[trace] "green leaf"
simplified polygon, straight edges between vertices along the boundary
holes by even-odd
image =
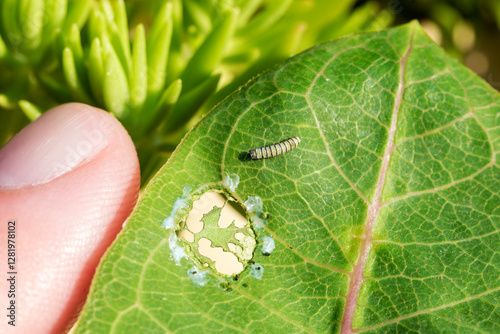
[[[100,103],[104,103],[103,94],[103,84],[102,79],[104,76],[104,56],[103,52],[99,38],[94,38],[91,44],[90,50],[88,58],[88,75],[91,89],[93,94]]]
[[[198,28],[202,34],[210,31],[212,27],[212,20],[209,14],[203,7],[202,5],[195,2],[189,1],[185,2],[186,10],[193,22]]]
[[[63,31],[68,31],[72,25],[76,23],[80,29],[86,21],[90,11],[93,5],[93,0],[80,0],[78,1],[69,1],[68,6],[68,13],[66,17],[65,24]]]
[[[65,82],[63,82],[56,80],[49,75],[42,73],[39,77],[41,86],[46,90],[52,94],[53,96],[57,96],[59,100],[57,101],[62,103],[72,100],[70,91],[67,86]]]
[[[158,104],[156,108],[162,111],[162,113],[166,113],[170,111],[173,106],[177,103],[182,90],[182,82],[179,78],[169,85],[162,95]]]
[[[44,43],[51,42],[58,32],[62,25],[66,16],[68,7],[68,0],[45,0],[44,19],[43,35]]]
[[[172,35],[172,7],[170,3],[167,3],[162,10],[161,14],[157,17],[149,35],[147,43],[148,71],[148,90],[152,96],[156,97],[164,87],[166,79],[166,70],[168,62],[169,49]]]
[[[14,52],[19,52],[19,46],[23,43],[24,39],[19,22],[17,19],[20,15],[19,10],[19,4],[18,0],[4,0],[0,3],[2,8],[1,16],[2,20],[0,23],[2,29],[2,33],[5,38],[5,42],[10,45]]]
[[[181,72],[184,68],[188,59],[183,55],[182,50],[184,42],[184,38],[183,34],[184,32],[183,19],[183,10],[181,0],[172,0],[168,2],[171,4],[172,29],[172,33],[167,70],[172,78],[178,78]]]
[[[24,100],[20,100],[19,102],[19,106],[25,115],[30,121],[34,121],[35,120],[40,116],[42,112],[39,108],[28,101]]]
[[[367,2],[360,6],[352,13],[345,13],[346,15],[344,21],[333,21],[333,26],[328,26],[324,28],[324,34],[323,38],[335,39],[345,35],[353,31],[364,31],[363,27],[377,12],[378,8],[378,4],[370,2]]]
[[[82,78],[79,75],[78,71],[73,54],[72,50],[67,47],[63,51],[63,69],[65,78],[70,90],[72,94],[75,99],[84,103],[92,104],[90,97],[87,94],[82,82]]]
[[[0,35],[0,59],[2,59],[6,58],[7,54],[7,48],[4,41]]]
[[[127,59],[130,59],[129,36],[129,32],[128,23],[125,5],[123,0],[113,1],[112,4],[114,11],[114,15],[122,46],[126,55],[125,55]]]
[[[144,26],[140,24],[136,27],[133,45],[132,60],[132,75],[130,80],[131,102],[134,107],[138,109],[142,106],[147,96],[147,64],[146,41]]]
[[[104,35],[101,40],[103,44],[103,48],[105,56],[104,63],[104,69],[103,96],[105,104],[108,110],[116,115],[121,120],[124,122],[131,121],[128,119],[129,113],[129,103],[130,95],[127,77],[120,61],[108,38]]]
[[[19,4],[19,21],[22,34],[24,39],[23,43],[25,48],[28,50],[34,50],[40,45],[42,37],[43,22],[44,10],[44,0],[21,0]]]
[[[210,76],[207,80],[199,83],[199,85],[187,93],[181,94],[171,113],[168,116],[164,125],[163,132],[166,133],[177,129],[189,121],[199,108],[215,90],[220,79],[220,75]],[[183,86],[181,90],[185,90]]]
[[[155,41],[160,39],[160,35],[164,29],[164,25],[170,21],[172,21],[172,12],[174,6],[171,1],[167,1],[163,0],[160,8],[158,12],[155,16],[149,31],[148,37],[151,41]],[[152,49],[155,45],[150,45]],[[176,5],[180,5],[180,3],[176,3]]]
[[[240,10],[234,9],[225,14],[224,20],[216,27],[212,31],[190,60],[185,69],[181,77],[183,81],[185,90],[188,91],[197,86],[201,81],[205,81],[211,74],[216,66],[222,58],[226,50],[225,49],[229,41],[233,35],[236,28],[237,20]]]
[[[130,51],[130,45],[128,31],[128,26],[126,18],[126,13],[123,0],[116,1],[104,1],[100,2],[101,8],[102,11],[107,20],[107,35],[114,49],[114,51],[121,63],[127,77],[131,71],[132,63]]]
[[[247,333],[416,332],[498,332],[500,328],[498,301],[500,297],[500,172],[496,156],[500,150],[500,96],[495,90],[432,43],[416,22],[391,30],[350,37],[312,48],[257,78],[227,98],[193,128],[147,188],[125,228],[102,260],[75,333],[162,333],[166,332],[199,333],[243,332]],[[250,220],[257,243],[252,260],[235,279],[223,276],[187,239],[181,239],[191,221],[200,221],[211,229],[203,236],[219,245],[220,252],[228,252],[238,236],[228,229],[217,238],[216,230],[224,215],[218,202],[210,200],[198,205],[210,189],[230,197],[244,206],[233,210]],[[264,160],[245,160],[245,152],[297,136],[302,140],[298,147],[282,155]]]
[[[240,5],[240,13],[238,23],[238,27],[241,27],[247,24],[248,22],[254,15],[262,4],[262,0],[255,0],[253,1],[247,1],[241,4]]]
[[[88,26],[89,36],[93,41],[97,38],[101,38],[101,36],[106,35],[107,35],[107,31],[105,18],[103,13],[99,11],[95,10],[97,11],[93,11],[89,18],[88,23],[89,21]]]
[[[291,5],[293,0],[278,0],[269,2],[267,10],[262,12],[254,19],[247,24],[239,33],[243,35],[255,35],[265,33],[266,30],[271,28],[286,12]]]
[[[69,33],[66,39],[66,45],[71,49],[73,56],[76,69],[80,78],[85,78],[85,71],[86,73],[85,65],[85,61],[81,42],[80,33],[79,27],[76,24],[72,25]]]

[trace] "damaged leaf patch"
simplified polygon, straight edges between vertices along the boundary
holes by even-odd
[[[255,235],[249,223],[245,210],[236,200],[217,190],[209,190],[194,200],[185,220],[181,221],[177,235],[185,241],[187,253],[193,259],[197,261],[200,266],[210,268],[220,275],[231,276],[241,273],[244,269],[248,261],[252,259],[256,243]]]

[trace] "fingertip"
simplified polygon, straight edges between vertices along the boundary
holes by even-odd
[[[17,189],[47,183],[89,161],[108,146],[110,140],[119,140],[130,152],[131,141],[120,123],[107,112],[90,106],[78,103],[71,103],[56,107],[48,111],[21,131],[6,144],[0,152],[0,189]]]
[[[22,332],[61,332],[83,301],[94,271],[103,253],[113,240],[135,205],[140,185],[139,164],[133,143],[123,126],[109,113],[83,104],[73,103],[54,108],[29,125],[0,150],[0,176],[0,214],[16,221],[18,232],[18,272],[22,278],[19,282],[19,304],[22,309],[23,319],[16,328]]]

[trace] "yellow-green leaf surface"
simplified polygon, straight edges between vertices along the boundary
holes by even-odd
[[[150,185],[124,229],[102,261],[75,333],[244,333],[419,332],[500,332],[500,225],[499,170],[496,155],[500,148],[499,131],[500,94],[436,46],[415,22],[392,30],[350,37],[310,49],[248,83],[216,107],[186,137]],[[193,278],[195,259],[179,256],[183,242],[179,240],[171,249],[172,229],[164,228],[166,219],[173,218],[173,229],[178,228],[177,210],[190,201],[196,192],[208,187],[223,189],[249,211],[258,212],[251,224],[257,243],[252,259],[238,277],[225,277],[208,268],[201,268],[203,283]],[[247,151],[294,137],[302,139],[299,147],[274,158],[259,160],[242,159]],[[253,206],[248,199],[262,199],[262,210]],[[219,218],[220,211],[214,210],[204,221]],[[225,240],[235,239],[228,232]]]

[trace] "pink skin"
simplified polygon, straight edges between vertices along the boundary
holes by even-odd
[[[99,260],[115,238],[136,203],[140,182],[139,166],[136,152],[132,142],[126,131],[116,119],[106,112],[86,105],[73,103],[60,106],[47,112],[24,129],[0,150],[0,310],[0,333],[61,333],[71,325],[84,301]],[[16,327],[8,326],[6,309],[11,301],[6,297],[10,286],[5,277],[7,270],[7,223],[10,219],[16,221],[15,241],[16,245]]]

